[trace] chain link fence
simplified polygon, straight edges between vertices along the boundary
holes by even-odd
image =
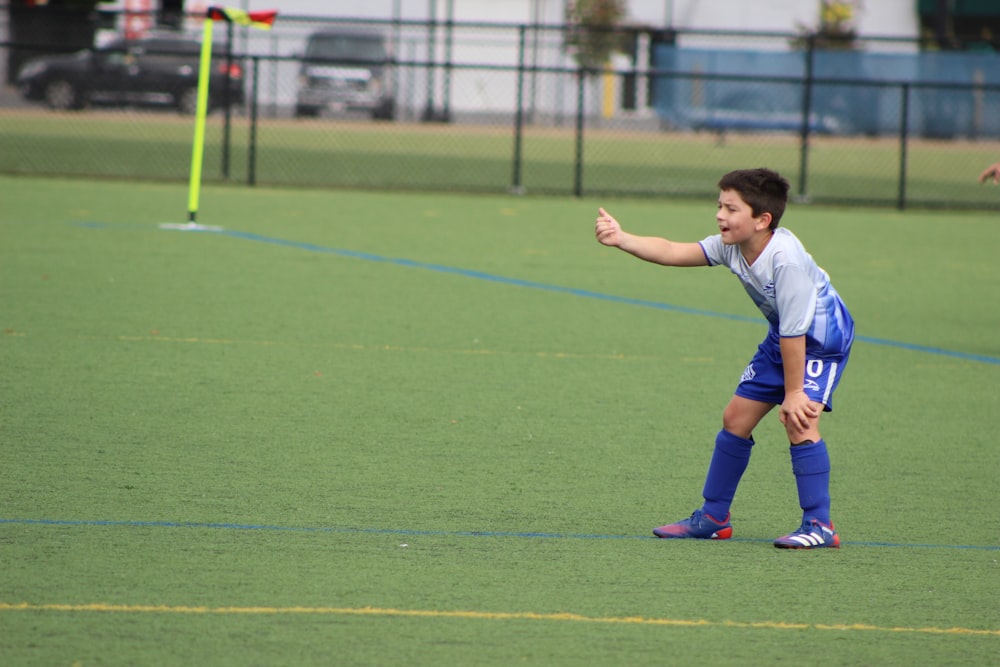
[[[243,102],[213,109],[206,126],[203,181],[261,185],[629,196],[715,196],[715,182],[728,169],[767,165],[787,175],[799,200],[831,203],[1000,209],[1000,192],[975,182],[980,170],[1000,158],[1000,59],[995,53],[929,53],[901,40],[861,40],[847,50],[827,50],[808,43],[789,48],[793,35],[677,32],[638,29],[627,33],[630,54],[616,57],[605,71],[582,71],[563,47],[563,26],[403,21],[324,20],[308,17],[281,17],[270,32],[218,24],[214,41],[228,53],[228,72],[239,79]],[[189,177],[194,120],[168,91],[155,105],[129,98],[125,104],[100,103],[96,94],[80,109],[51,109],[53,99],[26,100],[18,88],[17,71],[33,57],[65,51],[59,44],[0,42],[7,83],[0,93],[0,173],[185,181]],[[129,42],[114,51],[128,76],[142,79],[145,53]],[[319,56],[320,38],[348,40],[348,54]],[[107,83],[109,71],[97,69],[83,76],[88,95]],[[187,17],[177,31],[199,36],[200,22]]]

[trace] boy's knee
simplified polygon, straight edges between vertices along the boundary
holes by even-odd
[[[738,436],[748,439],[759,420],[745,409],[741,409],[741,405],[734,400],[727,405],[722,414],[722,421],[723,429]]]
[[[753,420],[748,420],[739,412],[727,407],[722,416],[722,426],[723,430],[742,438],[746,439],[750,439],[756,423],[749,423]]]

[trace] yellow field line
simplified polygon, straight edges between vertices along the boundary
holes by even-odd
[[[412,610],[370,607],[277,607],[255,606],[251,607],[221,606],[119,605],[102,603],[80,604],[0,603],[0,612],[9,611],[139,613],[206,615],[332,615],[493,620],[560,621],[606,624],[626,624],[680,627],[719,627],[749,629],[838,631],[843,632],[861,631],[868,632],[987,636],[1000,637],[1000,629],[993,629],[881,626],[865,624],[812,624],[806,623],[718,621],[637,617],[596,617],[570,613],[492,612],[461,610]]]
[[[221,345],[293,346],[297,347],[324,348],[359,351],[421,352],[470,355],[497,356],[501,355],[561,359],[591,359],[628,360],[649,360],[655,358],[647,355],[627,355],[623,353],[604,354],[540,351],[532,352],[503,351],[487,349],[461,349],[399,346],[386,344],[324,343],[293,343],[263,340],[246,340],[188,337],[175,337],[155,335],[118,335],[114,339],[125,342],[152,342]],[[99,340],[97,336],[85,336],[86,340]]]

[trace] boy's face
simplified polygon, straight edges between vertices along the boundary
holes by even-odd
[[[758,218],[753,216],[752,209],[735,190],[722,190],[719,197],[716,219],[721,235],[723,243],[730,245],[744,243],[761,231],[768,230],[771,219],[771,213],[763,212]]]

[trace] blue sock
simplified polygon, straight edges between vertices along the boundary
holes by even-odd
[[[800,505],[803,512],[803,521],[814,518],[827,525],[831,524],[829,486],[831,465],[825,441],[821,439],[817,442],[804,445],[790,446],[792,467],[796,480]]]
[[[703,510],[718,521],[725,521],[729,515],[730,507],[740,480],[749,462],[754,441],[737,436],[725,430],[721,430],[717,435],[713,454],[706,478],[703,494],[705,501]]]

